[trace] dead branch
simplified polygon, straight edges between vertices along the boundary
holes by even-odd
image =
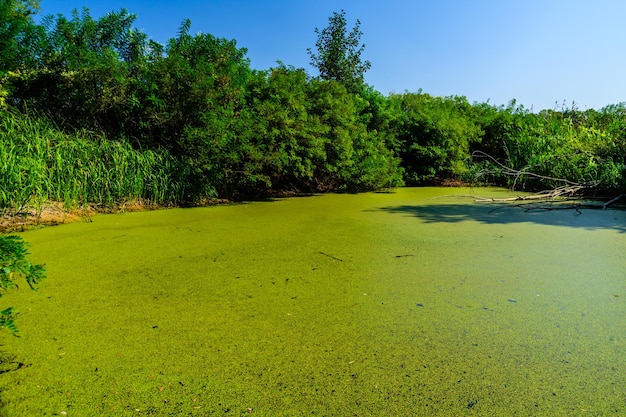
[[[621,194],[617,196],[604,204],[602,207],[603,210],[607,209],[610,206],[614,204],[620,200],[626,197],[626,194]]]
[[[502,163],[492,156],[482,151],[474,151],[471,157],[488,159],[495,167],[491,170],[484,170],[479,175],[498,174],[514,178],[512,189],[514,191],[518,180],[524,177],[530,177],[538,180],[549,181],[563,184],[562,186],[528,195],[524,195],[508,198],[498,198],[474,197],[474,201],[483,203],[496,202],[518,202],[515,206],[522,207],[526,210],[537,210],[574,209],[578,212],[582,208],[605,209],[615,204],[622,199],[626,200],[626,194],[622,194],[612,198],[596,197],[588,198],[592,191],[596,191],[599,183],[595,181],[584,183],[579,183],[563,178],[557,178],[538,174],[531,171],[532,167],[528,166],[521,169],[515,169]],[[589,201],[607,200],[604,204],[594,204]],[[547,203],[549,204],[540,206],[534,203]],[[559,159],[567,156],[558,156]],[[582,203],[582,199],[587,200]],[[471,197],[465,195],[462,197]]]
[[[585,184],[579,184],[575,185],[571,185],[559,187],[552,190],[545,190],[534,194],[507,198],[477,198],[475,202],[512,202],[517,201],[540,200],[553,200],[557,199],[564,200],[571,199],[577,194],[584,190],[593,187]]]
[[[334,256],[321,251],[318,251],[318,253],[330,258],[337,261],[343,262],[343,259],[338,258]]]
[[[587,188],[591,188],[592,186],[585,184],[580,184],[576,185],[569,185],[556,188],[552,190],[545,190],[534,194],[526,195],[522,195],[506,198],[497,198],[483,197],[474,195],[462,194],[456,194],[432,197],[431,199],[435,199],[448,197],[469,198],[473,199],[476,202],[505,202],[528,201],[538,201],[559,200],[560,202],[577,199],[576,195]]]
[[[491,155],[481,151],[474,151],[472,154],[472,158],[487,158],[499,168],[497,171],[489,172],[490,173],[497,173],[503,175],[515,177],[513,189],[519,178],[526,176],[542,180],[560,182],[572,186],[580,186],[581,184],[565,179],[546,176],[527,171],[532,167],[526,167],[520,170],[509,167],[503,164]]]

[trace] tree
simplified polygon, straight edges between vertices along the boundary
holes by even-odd
[[[465,97],[438,97],[420,92],[416,93],[407,93],[400,95],[390,95],[389,100],[396,107],[397,117],[391,121],[390,128],[398,141],[399,153],[405,173],[405,179],[408,184],[415,185],[439,179],[462,179],[467,174],[470,161],[470,149],[473,144],[480,142],[483,133],[470,117],[471,106]]]
[[[347,23],[344,9],[340,13],[334,12],[329,19],[329,26],[321,30],[315,29],[318,39],[316,43],[317,55],[309,47],[307,50],[311,58],[311,64],[319,70],[320,77],[325,80],[335,80],[343,84],[349,92],[354,93],[360,92],[364,84],[364,73],[372,66],[369,61],[361,59],[361,55],[365,47],[364,43],[359,46],[362,33],[360,29],[360,21],[356,20],[356,25],[348,35],[347,30]]]
[[[16,35],[22,63],[5,77],[9,93],[7,103],[22,108],[38,109],[53,119],[60,127],[72,130],[80,128],[103,131],[112,136],[122,136],[128,119],[129,109],[132,105],[132,79],[145,60],[149,44],[146,35],[132,28],[136,16],[122,9],[118,12],[111,12],[98,19],[92,18],[88,9],[84,8],[81,13],[74,9],[70,20],[61,15],[43,17],[41,25],[30,25],[30,31],[21,37]]]
[[[0,109],[5,109],[7,106],[7,99],[10,95],[10,86],[7,77],[11,72],[32,64],[29,59],[31,57],[30,50],[32,49],[31,40],[35,38],[33,35],[37,30],[37,26],[33,23],[32,15],[36,14],[39,9],[39,2],[35,0],[2,0],[0,3]]]
[[[29,37],[29,33],[34,27],[32,17],[39,9],[39,1],[29,0],[4,0],[0,2],[0,77],[5,72],[18,68],[24,59],[24,49]]]
[[[202,33],[193,36],[189,34],[190,20],[185,20],[181,26],[177,38],[170,39],[166,46],[164,58],[155,61],[146,77],[146,82],[153,86],[148,97],[140,98],[140,102],[147,103],[145,116],[146,124],[152,127],[155,136],[148,145],[166,148],[186,162],[191,170],[194,191],[190,197],[212,195],[218,192],[230,193],[235,189],[245,169],[242,165],[249,148],[245,134],[247,119],[245,104],[247,86],[251,73],[246,48],[238,48],[235,40],[229,40]]]
[[[264,72],[257,72],[249,87],[249,107],[254,116],[254,121],[251,125],[249,134],[256,153],[252,155],[252,162],[259,167],[257,177],[263,179],[267,185],[291,190],[308,191],[314,188],[312,182],[317,162],[325,158],[324,142],[321,138],[324,128],[317,118],[311,116],[309,112],[310,101],[308,96],[310,84],[305,69],[296,68],[279,63],[279,66]]]

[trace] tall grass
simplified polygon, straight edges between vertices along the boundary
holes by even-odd
[[[28,205],[40,205],[50,201],[62,201],[67,209],[90,204],[109,206],[135,200],[156,204],[179,203],[184,200],[187,188],[188,171],[166,151],[136,150],[126,141],[112,141],[89,132],[81,132],[71,135],[59,131],[50,122],[33,117],[3,111],[0,122],[0,211],[20,212]]]
[[[530,189],[539,189],[552,188],[572,183],[589,185],[598,190],[614,193],[626,190],[625,176],[626,172],[626,161],[623,154],[613,143],[623,143],[624,139],[593,127],[573,124],[570,119],[558,120],[550,117],[546,120],[539,120],[535,126],[528,124],[514,134],[507,135],[504,141],[507,156],[506,165],[519,171],[520,175],[506,178],[508,185]],[[524,173],[532,173],[543,177],[524,176]]]

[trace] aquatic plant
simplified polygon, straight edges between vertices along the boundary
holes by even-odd
[[[22,312],[18,322],[23,338],[7,337],[3,347],[16,358],[3,367],[20,371],[0,374],[0,415],[7,416],[152,416],[434,416],[534,416],[581,415],[580,408],[593,410],[593,415],[618,415],[624,412],[625,358],[623,354],[625,322],[623,256],[626,246],[626,212],[586,210],[578,217],[564,211],[527,213],[522,210],[489,207],[449,195],[459,193],[498,198],[522,194],[499,189],[402,188],[389,193],[337,194],[214,207],[163,210],[94,217],[93,222],[28,231],[23,236],[32,246],[33,256],[45,260],[50,281],[36,293],[13,291],[10,295]]]

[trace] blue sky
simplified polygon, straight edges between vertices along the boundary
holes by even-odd
[[[99,17],[109,11],[124,8],[138,15],[136,26],[156,41],[163,43],[172,38],[185,18],[192,19],[191,34],[201,32],[236,40],[238,46],[246,48],[253,69],[268,69],[278,62],[306,69],[312,76],[318,73],[309,64],[308,48],[314,48],[316,39],[315,28],[324,28],[333,12],[345,9],[350,29],[359,18],[363,35],[361,39],[366,46],[363,57],[373,64],[365,76],[366,82],[384,94],[422,91],[434,95],[443,96],[458,95],[467,97],[470,102],[488,102],[495,105],[506,105],[512,98],[527,108],[535,110],[569,107],[574,103],[580,111],[626,101],[626,32],[623,28],[626,20],[626,2],[622,0],[352,0],[207,0],[203,1],[133,0],[41,0],[42,15],[61,13],[69,17],[71,9],[89,7],[92,17]]]

